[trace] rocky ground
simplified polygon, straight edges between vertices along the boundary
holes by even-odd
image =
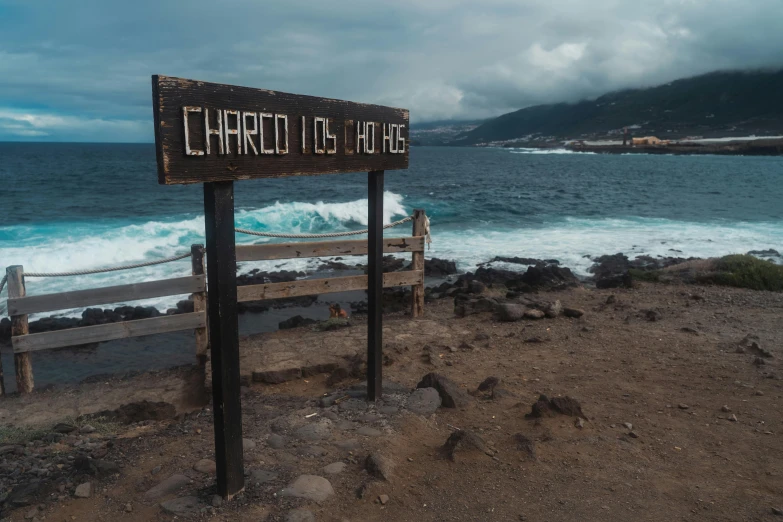
[[[277,385],[247,379],[242,389],[246,490],[234,500],[225,503],[215,496],[211,405],[136,400],[130,383],[124,408],[56,418],[56,406],[47,420],[40,414],[59,392],[49,392],[0,401],[0,500],[3,520],[171,520],[176,519],[269,521],[614,520],[776,520],[783,515],[783,455],[780,376],[782,294],[716,287],[632,283],[631,288],[583,289],[553,264],[501,282],[504,274],[489,268],[430,292],[424,318],[413,320],[400,311],[385,318],[384,400],[369,406],[363,399],[363,361],[339,356],[333,365],[292,374]],[[348,326],[327,332],[310,326],[255,336],[242,342],[257,349],[278,344],[347,343],[359,354],[365,342],[363,318],[355,315]],[[98,383],[82,390],[81,402],[98,401],[114,383]],[[532,292],[545,279],[553,290]],[[192,382],[192,375],[182,369],[175,377]],[[32,422],[24,414],[27,408],[40,412]]]

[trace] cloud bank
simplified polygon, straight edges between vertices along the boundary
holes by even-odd
[[[583,99],[621,88],[649,86],[718,69],[778,68],[783,65],[783,2],[779,0],[661,0],[646,3],[615,0],[486,0],[478,1],[444,0],[377,2],[278,0],[188,0],[109,2],[94,0],[0,0],[0,140],[149,141],[153,140],[150,75],[163,74],[410,108],[413,121],[488,117],[534,104]]]

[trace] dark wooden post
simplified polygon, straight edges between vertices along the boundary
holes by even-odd
[[[17,391],[21,394],[33,392],[34,382],[30,352],[23,353],[15,353],[14,357]],[[9,299],[23,297],[26,295],[23,266],[12,266],[7,268],[7,275],[8,295]],[[11,316],[11,337],[29,334],[28,318],[27,314]]]
[[[419,317],[423,315],[424,311],[424,305],[425,287],[423,277],[422,283],[412,287],[412,317]],[[424,210],[415,208],[413,216],[413,228],[412,235],[415,237],[425,235],[426,225],[425,227],[426,215]],[[425,263],[424,252],[413,252],[412,257],[412,264],[411,269],[424,271],[425,267]]]
[[[367,370],[367,401],[375,401],[382,397],[382,305],[383,283],[383,213],[384,171],[371,171],[368,175],[368,347]]]
[[[207,355],[209,344],[208,340],[207,327],[195,328],[196,354],[197,363],[201,367],[205,367],[207,359]],[[205,273],[204,268],[204,260],[205,250],[203,245],[197,244],[193,244],[191,249],[192,275],[202,275]],[[207,291],[198,293],[194,293],[191,297],[194,304],[194,312],[202,312],[206,310],[207,304]]]
[[[208,332],[211,351],[212,387],[214,415],[215,449],[218,494],[228,500],[244,489],[244,480],[238,334],[233,180],[204,183],[204,196],[208,282]]]

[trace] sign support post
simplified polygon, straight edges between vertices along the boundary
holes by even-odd
[[[211,348],[212,388],[214,415],[215,454],[218,495],[228,500],[244,489],[243,450],[238,331],[233,180],[204,183],[204,199],[208,285],[208,295],[207,310],[209,343]]]
[[[228,500],[243,490],[244,486],[238,333],[233,181],[350,172],[368,172],[368,266],[368,295],[369,301],[367,399],[373,402],[382,396],[383,196],[385,170],[408,169],[410,144],[409,112],[403,109],[156,75],[151,78],[159,184],[167,185],[203,183],[208,283],[207,319],[212,371],[216,469],[218,494]]]
[[[382,397],[382,308],[383,286],[383,214],[384,170],[368,172],[368,319],[367,372],[367,400],[373,402]]]

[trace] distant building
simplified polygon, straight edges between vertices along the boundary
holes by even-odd
[[[656,137],[652,136],[646,136],[648,137],[632,138],[632,146],[647,145],[660,145],[665,144],[663,141]]]

